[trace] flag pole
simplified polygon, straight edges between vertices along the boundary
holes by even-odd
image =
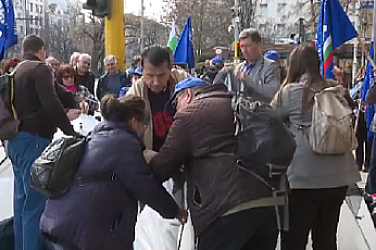
[[[372,65],[374,69],[376,69],[376,65],[374,61],[370,56],[367,50],[366,49],[364,44],[362,40],[359,35],[356,37],[359,43],[366,58],[371,64]]]
[[[374,70],[376,69],[376,65],[374,61],[370,56],[367,50],[366,49],[364,44],[362,40],[359,35],[356,37],[362,49],[363,53],[368,61],[370,62]],[[355,124],[354,129],[354,130],[356,133],[359,123],[361,108],[363,106],[363,102],[364,101],[360,100],[358,107]],[[360,88],[360,92],[361,94],[363,89],[364,83],[364,81],[363,81]],[[375,47],[375,44],[374,45]]]

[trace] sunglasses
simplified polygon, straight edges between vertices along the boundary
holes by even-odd
[[[73,75],[65,75],[61,78],[68,80],[67,79],[71,78],[75,78],[75,76]]]

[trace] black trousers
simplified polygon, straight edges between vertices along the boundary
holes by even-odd
[[[307,244],[309,233],[312,229],[313,250],[337,250],[337,231],[341,206],[346,196],[347,187],[338,187],[340,188],[318,189],[292,189],[289,198],[289,211],[290,227],[288,232],[282,232],[282,250],[305,250]]]
[[[198,250],[275,250],[278,236],[278,231],[275,211],[273,207],[268,207],[266,208],[257,208],[246,210],[233,214],[222,217],[212,224],[198,239]]]
[[[364,164],[364,168],[368,170],[368,168],[370,165],[370,161],[372,150],[372,141],[368,141],[367,138],[367,133],[365,117],[364,112],[360,112],[359,117],[359,121],[356,133],[356,135],[358,142],[359,146],[356,150],[356,162],[360,171],[361,169],[362,171],[362,167]]]

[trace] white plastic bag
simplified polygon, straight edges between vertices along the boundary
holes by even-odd
[[[189,214],[187,222],[184,226],[181,226],[179,234],[178,245],[178,250],[195,250],[195,242],[194,231],[192,222],[190,214]]]
[[[134,245],[134,250],[177,250],[178,235],[180,226],[180,223],[176,220],[168,220],[164,219],[156,212],[148,206],[145,206],[143,210],[139,215],[137,221],[135,230],[136,234]],[[171,179],[162,184],[171,195],[173,187],[173,180]]]
[[[87,135],[89,132],[93,130],[95,126],[100,122],[97,120],[92,116],[87,115],[85,114],[81,114],[79,117],[71,122],[76,132],[78,132],[83,135]]]
[[[86,136],[89,132],[93,130],[95,126],[100,122],[97,120],[92,116],[87,115],[85,114],[81,114],[78,118],[72,121],[71,122],[72,125],[75,131],[81,134]],[[54,140],[60,138],[64,136],[64,134],[59,128],[58,130],[54,135]]]

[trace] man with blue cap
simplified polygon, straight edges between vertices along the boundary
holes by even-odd
[[[273,50],[269,50],[271,51],[268,51],[263,55],[267,58],[276,62],[278,62],[280,59],[280,57],[277,51]]]
[[[280,57],[279,53],[277,51],[273,50],[269,50],[264,54],[265,58],[269,59],[270,60],[274,61],[278,64],[280,71],[280,75],[281,85],[285,79],[287,75],[287,73],[285,67],[281,64]]]
[[[232,95],[223,84],[208,85],[204,80],[197,78],[189,78],[179,82],[175,87],[174,92],[164,110],[174,114],[174,121],[164,144],[157,155],[152,158],[150,164],[156,177],[160,181],[164,181],[170,178],[180,171],[183,165],[188,188],[187,197],[190,212],[196,237],[198,238],[198,250],[240,250],[244,249],[263,250],[275,250],[278,233],[275,211],[273,207],[265,207],[264,201],[266,197],[271,197],[271,190],[251,175],[241,171],[237,166],[234,154],[238,147],[238,142],[234,120],[234,112],[231,105]]]

